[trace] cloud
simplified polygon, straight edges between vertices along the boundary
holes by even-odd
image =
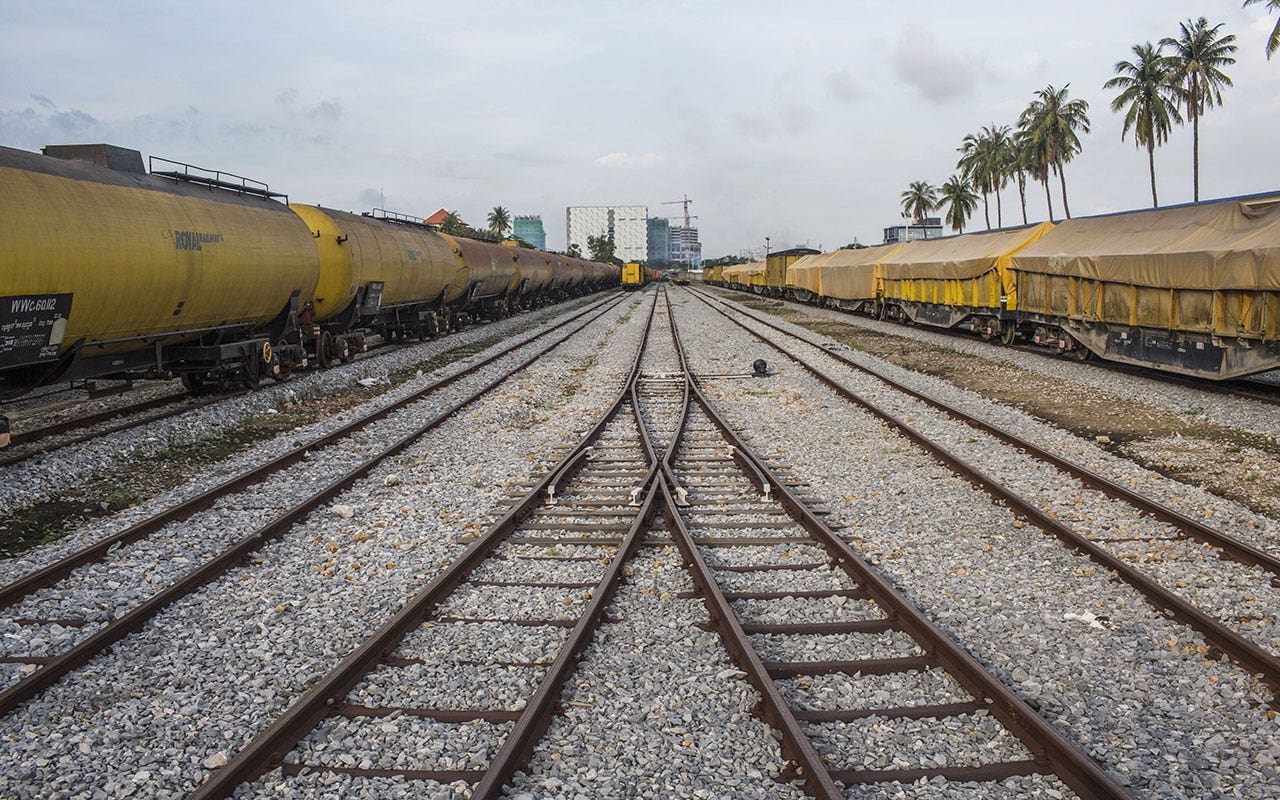
[[[37,104],[44,108],[51,110],[56,110],[57,107],[55,103],[44,95],[32,93],[30,96]]]
[[[851,72],[847,70],[837,70],[828,74],[824,80],[829,94],[835,100],[842,103],[851,103],[861,98],[862,93]]]
[[[41,111],[29,107],[19,110],[0,110],[0,140],[9,146],[34,150],[46,144],[64,143],[102,137],[104,128],[99,120],[85,112],[75,109],[67,111]],[[50,103],[54,110],[58,107]]]
[[[890,54],[890,64],[895,74],[927,100],[940,103],[963,97],[969,94],[974,88],[977,65],[973,58],[961,54],[945,51],[931,33],[914,25],[908,24],[903,27],[898,40]]]
[[[331,98],[318,103],[307,110],[306,114],[309,118],[329,122],[336,122],[341,119],[344,111],[341,101],[336,98]]]
[[[774,122],[766,115],[758,112],[746,111],[740,111],[732,113],[730,119],[735,131],[749,138],[756,139],[766,139],[772,136],[776,129]]]
[[[292,110],[296,106],[299,96],[298,89],[290,87],[277,94],[276,101],[279,106],[288,110]]]
[[[362,209],[370,209],[376,207],[381,207],[384,201],[383,194],[381,190],[370,188],[366,188],[359,193],[358,198],[359,207]]]
[[[645,167],[652,166],[665,160],[665,156],[653,153],[632,154],[624,152],[613,152],[594,159],[591,163],[607,167]]]
[[[781,117],[782,123],[786,130],[793,135],[802,133],[808,130],[814,116],[814,110],[805,100],[794,94],[779,91],[776,104],[777,114]]]

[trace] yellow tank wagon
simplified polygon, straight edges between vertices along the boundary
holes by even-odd
[[[516,265],[518,280],[516,293],[522,304],[532,307],[542,301],[555,287],[556,279],[552,271],[547,254],[539,251],[525,248],[509,248]]]
[[[0,147],[0,219],[4,220],[5,244],[0,250],[0,394],[11,395],[48,382],[124,374],[182,375],[192,388],[200,388],[213,372],[236,372],[251,386],[277,363],[272,345],[287,333],[293,311],[314,292],[319,272],[315,239],[300,218],[264,186],[223,174],[212,180],[194,168],[165,162],[165,172],[147,175],[138,152],[100,145],[45,148],[60,158]]]
[[[304,309],[302,322],[308,349],[326,367],[337,357],[348,361],[354,352],[364,349],[364,331],[372,330],[389,340],[408,338],[426,339],[453,327],[449,307],[465,295],[467,272],[459,267],[449,243],[430,228],[399,217],[376,217],[294,203],[290,207],[301,217],[315,236],[320,255],[319,280],[309,309]]]
[[[441,233],[442,238],[450,244],[457,265],[467,275],[467,304],[478,314],[489,319],[498,319],[507,315],[510,310],[508,303],[519,283],[518,271],[510,248],[505,248],[495,244]]]

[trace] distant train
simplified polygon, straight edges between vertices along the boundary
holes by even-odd
[[[372,333],[387,339],[424,339],[462,327],[471,318],[496,319],[521,309],[619,284],[617,267],[564,256],[444,235],[407,217],[362,215],[293,203],[264,184],[157,159],[165,168],[147,173],[139,152],[106,145],[47,146],[43,155],[0,146],[0,216],[6,241],[0,249],[0,398],[11,398],[50,383],[101,377],[178,377],[196,393],[233,381],[254,387],[264,375],[284,379],[294,369],[351,360]],[[0,415],[0,439],[7,439],[7,421]]]
[[[1007,344],[1023,341],[1082,359],[1093,357],[1211,379],[1229,379],[1280,368],[1280,194],[1272,193],[1156,209],[1072,219],[1015,228],[826,253],[790,251],[771,254],[765,262],[717,268],[703,281],[888,319],[943,328],[964,328]]]
[[[644,287],[654,278],[651,270],[637,262],[626,262],[621,269],[621,285],[623,289],[633,290]]]

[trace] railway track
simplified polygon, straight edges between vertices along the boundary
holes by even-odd
[[[126,529],[59,558],[0,588],[1,625],[22,629],[47,629],[63,632],[60,648],[45,644],[46,652],[4,652],[0,664],[18,665],[25,670],[0,693],[0,714],[7,714],[143,625],[168,605],[193,592],[244,561],[266,543],[283,535],[316,509],[338,497],[385,460],[405,450],[443,422],[547,354],[622,302],[624,297],[613,297],[591,305],[549,328],[515,342],[404,397],[354,419],[327,434],[299,444],[263,464],[229,478],[217,486],[137,522]],[[304,462],[319,450],[343,443],[350,456],[320,476],[310,472],[291,480],[289,468]],[[211,525],[248,533],[238,539],[197,542],[186,534],[202,511],[216,515]],[[132,586],[132,604],[104,603],[99,599],[103,583]],[[227,522],[229,506],[241,506],[239,531]],[[407,430],[390,425],[402,417]]]
[[[580,653],[606,615],[606,604],[626,574],[627,561],[639,547],[677,544],[725,643],[763,697],[763,716],[781,732],[787,765],[777,779],[797,784],[816,797],[837,798],[854,784],[932,777],[983,781],[1054,772],[1083,798],[1125,798],[1127,794],[878,578],[726,427],[684,369],[670,304],[651,323],[626,386],[594,428],[451,566],[190,797],[195,800],[231,797],[239,786],[281,766],[268,791],[299,775],[334,773],[356,777],[468,784],[459,790],[474,798],[497,798],[551,722],[557,698]],[[939,718],[992,718],[977,725],[1004,747],[985,763],[893,771],[842,769],[842,749],[829,747],[834,729],[864,720]],[[873,708],[796,712],[786,676],[810,674],[927,674],[926,683],[950,679],[964,700]],[[845,650],[880,646],[869,639],[888,631],[919,651],[909,657],[777,662],[761,656],[759,637],[843,636]],[[755,604],[747,615],[789,617],[800,605],[838,596],[868,598],[877,618],[800,624],[742,621],[743,607]],[[833,590],[726,591],[721,585],[759,574],[793,580],[808,569],[829,582],[833,563],[845,570],[848,587]],[[474,740],[478,733],[458,734],[462,725],[485,724],[489,757],[445,751],[426,763],[413,752],[412,737]],[[779,565],[725,563],[746,551],[776,559],[780,544],[797,557]],[[508,653],[533,637],[541,658],[512,662]],[[663,519],[670,536],[642,536],[656,514]],[[986,742],[974,747],[971,759],[994,753]],[[482,692],[465,678],[480,672]]]
[[[907,386],[878,369],[861,363],[739,307],[729,308],[695,290],[696,297],[818,379],[838,395],[882,420],[957,474],[979,486],[1042,530],[1114,573],[1167,614],[1200,632],[1211,646],[1280,691],[1280,637],[1273,614],[1280,601],[1280,558],[1077,464],[1008,431]],[[1070,480],[1079,484],[1077,508],[1065,508],[1037,495],[1042,487],[1057,487]],[[968,427],[965,437],[948,434],[936,420],[938,413]]]
[[[58,450],[89,442],[102,437],[175,417],[224,401],[244,396],[250,390],[237,390],[204,397],[195,397],[185,391],[139,401],[13,433],[8,446],[0,451],[0,468],[15,465]],[[385,356],[416,346],[422,342],[383,341],[364,352],[353,354],[350,361],[354,363],[377,356]]]
[[[170,418],[226,400],[245,395],[245,390],[196,399],[185,393],[163,396],[13,434],[9,446],[0,452],[0,468],[14,465],[51,452],[91,441],[100,437]],[[64,434],[91,429],[69,437]]]
[[[763,716],[780,734],[787,765],[783,778],[794,777],[815,798],[843,798],[854,785],[932,779],[989,782],[1030,775],[1055,775],[1081,798],[1121,798],[1130,796],[1097,765],[975,661],[845,543],[731,427],[692,379],[680,440],[663,461],[669,528],[725,644],[762,697]],[[883,706],[856,704],[822,708],[804,695],[814,680],[877,684],[890,698]],[[904,724],[917,727],[923,745],[895,756],[894,763],[916,763],[911,767],[872,769],[874,730]],[[929,735],[946,727],[912,720],[964,720],[973,746],[968,753],[949,752]],[[872,692],[853,692],[864,701]]]
[[[599,623],[656,508],[656,459],[639,413],[635,392],[647,330],[622,391],[582,440],[530,486],[521,499],[395,615],[190,796],[192,800],[230,797],[237,787],[281,763],[285,777],[308,772],[472,785],[470,798],[496,798],[547,726],[560,690]],[[393,715],[410,718],[415,729],[448,739],[447,727],[482,722],[497,726],[494,735],[501,743],[490,760],[471,769],[438,768],[427,765],[344,764],[341,751],[324,745],[325,736],[336,725],[367,741],[379,741],[392,762],[404,743],[386,740],[375,721]],[[509,661],[510,639],[528,639],[533,634],[546,656],[530,661]],[[457,682],[459,673],[479,677],[480,692],[451,692],[445,684]],[[585,543],[584,528],[611,533],[617,540],[606,547]]]
[[[1187,376],[1136,365],[1100,359],[1095,357],[1077,358],[1050,349],[1029,344],[1007,344],[1000,342],[999,337],[987,338],[962,329],[919,326],[919,330],[950,337],[964,341],[988,343],[995,350],[1014,350],[1031,354],[1044,358],[1067,359],[1098,368],[1220,395],[1255,401],[1271,405],[1280,405],[1280,384],[1246,378],[1218,381]],[[793,303],[802,308],[814,308],[810,305],[790,300],[781,300],[752,295],[761,299],[773,299],[786,303]],[[869,321],[873,318],[859,315],[849,315]]]

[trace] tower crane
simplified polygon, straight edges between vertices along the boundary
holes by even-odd
[[[697,218],[696,214],[692,216],[689,213],[689,206],[693,201],[688,198],[685,193],[682,200],[674,201],[665,201],[661,204],[678,204],[683,206],[683,210],[684,228],[691,228],[691,220]]]

